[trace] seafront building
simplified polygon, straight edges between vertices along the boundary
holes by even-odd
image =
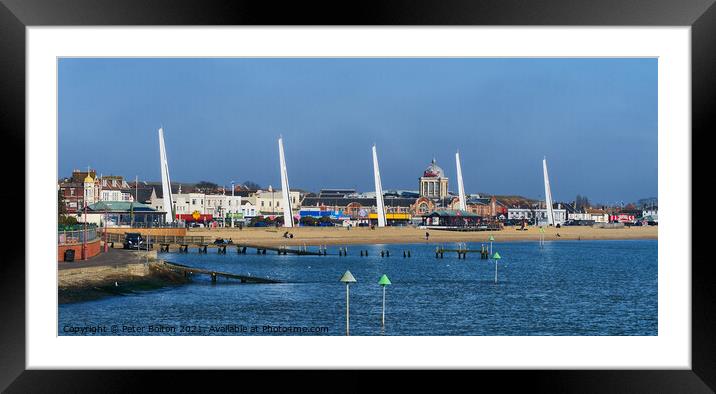
[[[449,179],[434,158],[418,178],[418,190],[388,190],[381,186],[386,226],[422,225],[429,221],[443,223],[468,219],[468,224],[501,221],[524,221],[529,225],[548,225],[549,213],[545,208],[545,202],[527,199],[519,196],[497,196],[465,194],[464,210],[461,205],[459,195],[449,191]],[[142,225],[167,224],[166,218],[162,221],[156,219],[157,213],[166,213],[162,182],[128,181],[122,176],[98,174],[96,170],[89,169],[85,171],[75,170],[70,177],[58,180],[58,192],[62,197],[66,213],[75,216],[80,222],[84,221],[84,209],[87,205],[88,222],[111,225],[126,225],[132,222]],[[214,223],[219,225],[248,224],[255,217],[265,217],[273,220],[283,216],[284,195],[282,190],[251,190],[239,185],[233,191],[221,187],[184,183],[174,183],[170,185],[174,218],[179,226],[206,225]],[[292,189],[288,194],[294,223],[309,224],[321,221],[325,225],[336,223],[347,226],[379,225],[378,206],[375,191],[360,192],[351,188],[327,188],[315,193]],[[619,222],[637,222],[653,224],[658,223],[658,213],[655,201],[638,207],[633,205],[608,209],[592,208],[577,209],[570,203],[552,203],[552,223],[562,225],[569,221],[581,224]],[[460,160],[456,154],[456,165]]]
[[[110,227],[120,226],[127,227],[160,227],[165,225],[165,212],[157,210],[146,204],[127,201],[101,201],[88,205],[86,214],[82,214],[80,221],[90,223],[95,224],[101,227],[105,226]]]
[[[553,204],[552,210],[548,210],[542,206],[541,208],[529,207],[507,208],[507,219],[513,221],[525,220],[529,224],[535,224],[541,226],[547,226],[549,222],[549,215],[552,215],[554,225],[560,224],[561,225],[567,221],[567,210],[561,206],[561,203]]]
[[[88,169],[88,171],[74,170],[69,178],[60,179],[58,183],[58,191],[64,200],[65,210],[68,214],[74,214],[82,210],[87,205],[93,204],[100,201],[133,201],[133,197],[128,190],[130,186],[121,176],[98,176],[96,170]]]
[[[439,210],[460,210],[459,196],[455,195],[448,190],[449,181],[441,167],[433,159],[418,179],[419,190],[415,191],[398,190],[394,191],[383,191],[383,202],[387,225],[423,224],[423,217]],[[342,220],[355,225],[367,224],[378,225],[378,206],[375,192],[358,193],[353,189],[322,189],[319,194],[306,196],[301,202],[300,216],[316,218],[327,217],[336,220]],[[507,207],[494,197],[484,198],[476,195],[466,197],[466,216],[484,218],[506,219]]]

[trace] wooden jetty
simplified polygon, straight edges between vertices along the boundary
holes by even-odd
[[[446,248],[442,246],[436,247],[435,256],[437,258],[443,258],[446,252],[451,253],[449,252],[457,253],[458,259],[466,259],[468,253],[479,253],[481,259],[489,259],[489,252],[488,248],[484,245],[479,249],[468,249],[465,244],[461,244],[456,248]]]
[[[162,262],[167,268],[177,272],[181,272],[186,278],[190,275],[201,274],[208,275],[214,283],[216,282],[218,277],[223,277],[229,279],[233,279],[238,280],[242,283],[281,283],[280,281],[266,278],[248,276],[229,273],[196,268],[169,262]]]
[[[309,250],[306,245],[296,247],[282,246],[270,246],[254,244],[248,244],[243,242],[221,243],[215,243],[216,238],[200,236],[150,236],[146,238],[151,245],[159,244],[160,252],[168,252],[172,249],[177,249],[181,253],[188,253],[189,248],[196,248],[199,253],[208,253],[208,249],[217,249],[217,253],[225,255],[230,248],[236,248],[238,254],[246,254],[248,249],[255,249],[257,254],[266,254],[267,251],[273,251],[280,255],[285,255],[289,254],[322,256],[327,255],[327,247],[323,245],[313,250]],[[124,234],[107,234],[107,242],[114,246],[114,242],[122,243],[124,239]]]

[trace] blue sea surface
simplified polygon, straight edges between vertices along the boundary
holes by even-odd
[[[493,243],[493,252],[499,252],[496,284],[494,260],[481,260],[479,253],[468,254],[467,259],[458,259],[455,253],[446,253],[442,259],[435,258],[435,244],[350,245],[347,256],[337,256],[337,247],[329,247],[329,256],[277,255],[274,251],[258,256],[251,248],[244,256],[231,247],[225,256],[211,249],[207,255],[190,249],[190,254],[159,253],[160,259],[194,267],[281,280],[280,284],[242,284],[234,280],[219,279],[214,285],[207,276],[195,276],[192,283],[92,301],[59,305],[58,335],[346,335],[346,286],[338,280],[349,269],[358,281],[350,286],[350,335],[414,335],[587,336],[658,336],[657,240],[605,240],[601,241],[547,241],[542,248],[538,242]],[[382,289],[377,280],[386,273],[392,283],[386,290],[385,328],[381,328]],[[68,332],[67,327],[106,327],[106,332]],[[467,243],[470,249],[480,249],[481,243]],[[390,250],[390,257],[380,257],[380,250]],[[368,257],[360,257],[359,250],[368,250]],[[411,258],[402,258],[405,250],[411,251]],[[445,247],[454,248],[458,245],[447,243]]]

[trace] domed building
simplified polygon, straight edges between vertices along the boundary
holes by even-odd
[[[436,164],[436,160],[434,158],[423,174],[419,179],[420,185],[419,184],[420,196],[432,199],[441,199],[448,196],[448,179],[445,175],[443,169]]]

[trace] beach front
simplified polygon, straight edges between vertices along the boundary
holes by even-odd
[[[239,242],[269,246],[294,245],[314,246],[319,245],[376,244],[442,242],[477,242],[486,241],[490,235],[494,236],[496,242],[507,241],[535,241],[540,239],[540,228],[530,227],[522,232],[516,227],[507,227],[499,231],[482,231],[466,232],[424,229],[412,227],[388,227],[371,229],[367,227],[352,228],[340,227],[296,227],[294,228],[246,228],[190,229],[186,235],[230,239],[235,243]],[[566,240],[595,240],[658,239],[658,226],[641,226],[610,229],[585,226],[565,226],[560,228],[545,228],[544,237],[545,241]],[[293,234],[293,238],[284,238],[286,232]],[[426,232],[430,234],[426,241]]]

